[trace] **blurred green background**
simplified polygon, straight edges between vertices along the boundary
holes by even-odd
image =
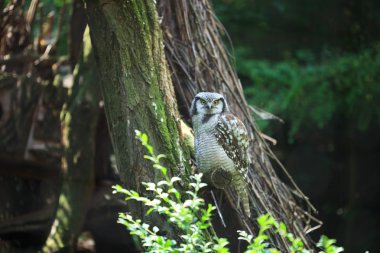
[[[214,7],[219,18],[229,34],[226,43],[234,46],[230,48],[247,98],[250,104],[255,105],[282,118],[285,123],[257,120],[264,132],[276,138],[280,143],[273,147],[296,181],[315,205],[324,224],[313,236],[323,233],[337,239],[339,245],[343,246],[346,252],[380,252],[379,237],[380,216],[379,188],[380,137],[379,133],[380,109],[380,2],[376,0],[318,0],[213,0]]]

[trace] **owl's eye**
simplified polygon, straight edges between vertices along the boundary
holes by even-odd
[[[220,99],[216,100],[214,100],[213,103],[213,105],[218,105],[220,101]]]
[[[200,101],[202,105],[206,105],[206,101],[204,100],[200,100]]]

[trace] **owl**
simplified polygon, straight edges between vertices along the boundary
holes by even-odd
[[[210,92],[200,92],[194,98],[191,105],[190,110],[194,132],[195,150],[195,157],[198,168],[204,175],[206,182],[217,188],[224,188],[228,186],[234,187],[239,197],[239,201],[242,205],[243,209],[247,216],[250,216],[250,208],[248,195],[246,175],[248,170],[249,161],[248,154],[249,139],[247,131],[243,123],[233,114],[229,112],[229,108],[225,99],[221,94]]]

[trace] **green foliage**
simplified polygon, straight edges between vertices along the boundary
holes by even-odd
[[[215,208],[210,204],[206,207],[203,199],[198,196],[199,189],[207,185],[201,182],[202,173],[191,176],[191,181],[188,189],[183,195],[176,187],[176,183],[181,179],[177,177],[169,177],[167,168],[161,165],[160,160],[166,156],[162,155],[156,155],[153,148],[148,142],[148,136],[140,131],[136,131],[136,137],[146,149],[149,154],[144,157],[152,162],[153,168],[159,171],[165,179],[157,183],[142,183],[153,198],[149,198],[142,196],[136,191],[125,189],[119,185],[113,186],[114,193],[121,193],[125,195],[127,201],[133,200],[142,203],[149,208],[146,214],[157,213],[163,216],[167,217],[168,222],[176,227],[178,232],[177,238],[169,238],[157,227],[143,222],[139,219],[134,219],[130,214],[120,213],[118,223],[122,224],[127,227],[131,234],[137,236],[141,241],[146,252],[153,252],[157,253],[170,252],[208,252],[229,253],[227,246],[229,242],[224,238],[220,238],[211,235],[210,231],[212,228],[211,220],[212,212]],[[290,242],[290,253],[309,253],[310,251],[304,248],[302,241],[291,233],[287,232],[286,225],[281,222],[277,222],[269,213],[258,217],[259,232],[255,237],[244,231],[238,231],[240,240],[246,241],[249,245],[244,253],[276,253],[281,252],[269,243],[267,234],[268,230],[272,230],[277,233]],[[323,235],[317,246],[324,250],[319,253],[340,253],[344,248],[334,246],[335,240],[330,239]]]
[[[357,1],[353,4],[326,0],[312,1],[305,5],[303,0],[259,0],[255,1],[245,0],[213,0],[216,13],[229,33],[236,50],[236,65],[250,103],[258,106],[279,116],[292,125],[289,134],[290,140],[298,130],[306,125],[323,128],[333,118],[344,118],[352,126],[365,130],[371,122],[380,122],[380,102],[377,98],[380,94],[380,54],[379,47],[380,35],[377,28],[380,23],[380,2],[375,0]],[[261,127],[265,127],[266,122],[260,122]]]
[[[313,252],[304,248],[304,245],[300,238],[295,237],[292,233],[287,232],[286,224],[277,222],[270,214],[265,214],[258,217],[257,221],[259,225],[259,232],[256,237],[248,234],[244,231],[238,231],[240,236],[239,239],[249,242],[247,243],[249,244],[245,253],[276,253],[280,252],[279,250],[270,246],[266,232],[271,229],[274,229],[274,232],[278,233],[284,238],[290,242],[290,253],[308,253]],[[343,247],[338,247],[334,245],[336,241],[332,239],[330,239],[326,236],[322,236],[317,246],[323,249],[318,253],[338,253],[343,251]]]
[[[159,228],[155,226],[152,227],[138,219],[136,221],[131,215],[120,213],[118,222],[124,225],[130,230],[132,234],[136,235],[141,239],[146,252],[221,252],[219,253],[229,252],[225,246],[229,243],[225,239],[210,236],[209,230],[211,226],[210,220],[212,211],[215,208],[211,205],[205,206],[204,200],[198,197],[199,190],[207,184],[201,182],[201,174],[191,176],[191,181],[184,197],[176,188],[174,184],[181,179],[177,177],[168,178],[167,168],[161,165],[160,161],[165,155],[155,155],[153,147],[148,144],[148,136],[136,130],[136,136],[147,150],[149,155],[143,156],[152,162],[153,168],[157,170],[163,175],[164,179],[156,184],[151,182],[143,184],[146,190],[154,196],[152,199],[142,196],[135,191],[124,189],[119,185],[113,187],[115,191],[126,195],[126,200],[134,200],[142,203],[149,208],[147,214],[154,212],[167,217],[169,223],[177,227],[179,233],[177,239],[167,237],[161,234]]]
[[[270,111],[291,122],[290,136],[294,135],[302,125],[315,125],[322,128],[337,114],[350,120],[353,125],[360,129],[366,129],[371,121],[375,121],[380,125],[380,102],[376,98],[380,96],[380,55],[380,46],[374,49],[365,51],[359,54],[352,54],[339,57],[333,57],[321,64],[311,61],[301,64],[301,60],[289,60],[276,63],[271,63],[267,61],[257,61],[244,58],[244,52],[238,52],[238,69],[240,73],[248,78],[252,84],[244,89],[249,102]],[[301,56],[303,60],[311,58],[306,53]]]
[[[338,247],[334,245],[336,242],[336,240],[334,239],[330,239],[326,236],[323,235],[320,239],[317,245],[318,247],[323,248],[324,248],[326,253],[336,253],[343,252],[344,249],[342,247]]]

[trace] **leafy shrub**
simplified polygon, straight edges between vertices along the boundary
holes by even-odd
[[[149,153],[143,157],[151,161],[154,169],[158,170],[162,175],[164,179],[156,184],[151,182],[143,184],[146,190],[152,194],[153,198],[144,197],[135,191],[125,189],[119,185],[113,186],[114,193],[121,193],[126,195],[126,201],[133,200],[143,203],[148,208],[147,215],[155,212],[166,217],[168,221],[178,229],[177,239],[173,238],[169,238],[162,233],[158,227],[147,224],[138,219],[134,219],[131,215],[124,213],[119,213],[118,223],[125,225],[132,235],[136,235],[141,241],[146,252],[162,253],[165,252],[211,252],[226,253],[230,250],[227,248],[228,242],[225,238],[220,238],[212,233],[211,215],[215,208],[210,204],[206,205],[204,200],[198,196],[199,189],[207,185],[201,182],[202,174],[192,175],[188,190],[183,195],[176,187],[176,182],[181,179],[177,177],[169,177],[167,168],[161,165],[160,160],[166,156],[162,155],[156,155],[152,146],[148,144],[148,136],[140,131],[136,131],[136,136]],[[302,241],[287,231],[284,223],[278,223],[270,214],[265,214],[258,217],[259,232],[255,237],[243,231],[238,231],[240,240],[248,242],[248,246],[245,253],[272,253],[281,252],[277,249],[272,247],[268,241],[267,230],[273,229],[289,241],[291,245],[290,249],[292,253],[300,252],[305,253],[311,252],[304,248]],[[323,249],[320,253],[340,253],[344,248],[334,246],[335,240],[330,239],[323,235],[317,246]]]
[[[136,130],[136,136],[147,150],[149,155],[143,157],[153,162],[153,168],[159,170],[165,179],[156,184],[151,182],[147,183],[142,183],[147,191],[153,194],[154,198],[150,199],[142,196],[135,191],[123,189],[120,185],[114,186],[115,191],[127,195],[126,200],[135,200],[142,203],[149,208],[147,214],[154,212],[166,216],[169,223],[174,224],[178,229],[180,233],[177,240],[160,234],[160,229],[155,226],[152,227],[138,219],[136,220],[128,214],[120,213],[118,222],[124,225],[130,230],[132,234],[136,235],[142,240],[142,244],[147,252],[228,252],[228,249],[225,247],[228,243],[226,239],[211,236],[208,230],[212,227],[210,222],[212,210],[215,208],[209,204],[205,209],[205,204],[204,200],[198,197],[198,191],[203,187],[207,185],[201,182],[202,174],[197,174],[191,177],[190,187],[184,196],[176,189],[175,183],[181,179],[177,177],[168,177],[167,169],[160,164],[160,160],[166,156],[162,155],[155,155],[153,147],[148,144],[148,136]]]

